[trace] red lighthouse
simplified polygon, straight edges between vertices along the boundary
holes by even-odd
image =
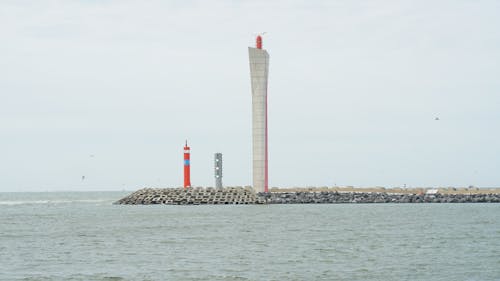
[[[184,188],[186,188],[191,187],[190,176],[190,148],[187,144],[187,139],[184,148]]]

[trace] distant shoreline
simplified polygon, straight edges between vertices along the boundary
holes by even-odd
[[[268,191],[274,193],[297,192],[328,192],[351,193],[377,193],[400,194],[424,194],[431,190],[438,191],[435,193],[444,194],[461,194],[465,195],[470,194],[500,194],[500,187],[478,187],[466,188],[442,187],[436,188],[430,187],[422,188],[418,187],[412,188],[406,188],[364,187],[345,186],[343,187],[336,186],[332,187],[271,187]],[[138,190],[137,189],[123,190],[67,190],[57,190],[35,191],[26,190],[16,191],[0,191],[0,193],[39,193],[43,194],[48,193],[94,193],[103,192],[103,193],[112,192],[132,193]],[[250,188],[250,186],[240,187],[242,186],[237,186],[234,188]],[[175,189],[181,187],[168,187],[165,189]],[[198,188],[213,188],[211,187],[195,187]]]
[[[345,192],[362,193],[377,193],[400,194],[425,194],[431,191],[435,191],[435,193],[444,194],[500,194],[500,188],[480,188],[476,187],[468,188],[456,188],[452,187],[440,188],[434,188],[430,187],[424,188],[416,187],[418,188],[386,188],[382,187],[362,188],[349,186],[347,187],[304,187],[282,188],[278,188],[274,187],[270,189],[270,192],[304,192],[302,191],[317,192],[325,191],[330,192],[337,192],[341,193]]]

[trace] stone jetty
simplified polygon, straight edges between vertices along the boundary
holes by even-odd
[[[257,196],[251,187],[247,187],[205,188],[198,187],[196,188],[147,188],[141,189],[118,201],[114,204],[139,205],[161,204],[172,205],[192,205],[215,204],[263,204],[264,202],[261,198]]]
[[[317,204],[368,203],[500,203],[500,193],[471,193],[467,194],[461,193],[456,194],[442,193],[427,194],[422,192],[416,193],[358,192],[340,192],[336,190],[325,190],[309,189],[289,191],[278,191],[275,189],[267,193],[255,193],[251,187],[247,187],[203,188],[199,187],[186,189],[182,188],[147,188],[141,189],[115,202],[115,204],[134,205],[149,205],[156,204],[177,205],[254,204]]]
[[[256,195],[267,204],[310,204],[333,203],[500,203],[500,194],[431,194],[393,194],[383,193],[351,192],[344,193],[323,191],[319,192],[313,192],[305,191],[303,192],[280,192],[260,193]]]

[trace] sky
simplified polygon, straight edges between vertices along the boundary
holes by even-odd
[[[223,183],[228,186],[251,185],[251,96],[248,51],[257,33],[264,32],[264,47],[270,54],[268,99],[269,105],[269,182],[271,187],[336,186],[433,187],[462,186],[500,187],[500,30],[500,1],[404,1],[357,1],[343,0],[321,1],[235,1],[154,1],[107,0],[97,1],[45,1],[1,0],[0,8],[0,191],[40,191],[133,190],[145,187],[177,187],[183,184],[183,146],[186,139],[191,147],[191,181],[194,186],[214,186],[213,159],[215,151],[223,153],[224,168]]]

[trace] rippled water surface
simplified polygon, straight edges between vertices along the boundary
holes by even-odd
[[[89,192],[85,193],[0,193],[0,280],[500,280],[500,204],[361,204],[329,205],[282,205],[260,206],[243,205],[187,206],[119,206],[110,204],[127,194],[122,192]]]

